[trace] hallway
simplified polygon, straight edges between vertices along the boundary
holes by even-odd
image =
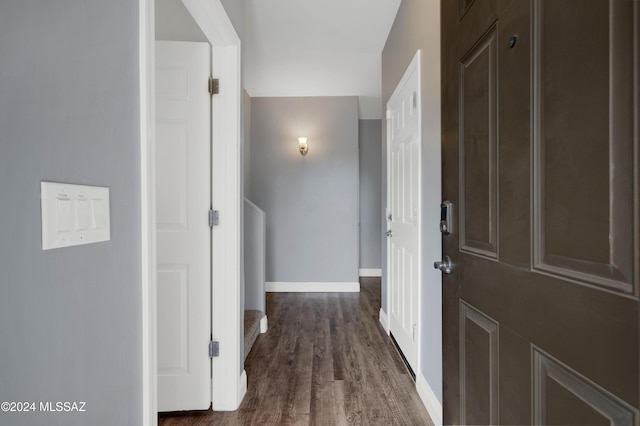
[[[309,425],[432,425],[431,421],[415,389],[415,385],[390,340],[378,322],[378,314],[380,307],[380,278],[360,278],[361,293],[267,293],[267,312],[270,330],[258,338],[245,364],[248,380],[248,391],[239,409],[234,412],[163,413],[158,421],[161,426],[212,425],[280,425],[284,424]]]

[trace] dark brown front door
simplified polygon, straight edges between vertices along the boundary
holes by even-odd
[[[443,253],[453,258],[453,273],[443,276],[444,421],[450,424],[598,424],[637,425],[639,401],[639,212],[638,180],[639,166],[640,2],[632,0],[450,0],[442,1],[443,197],[454,203],[454,233],[443,237]]]

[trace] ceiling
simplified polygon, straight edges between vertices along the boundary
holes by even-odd
[[[360,118],[371,119],[382,118],[381,91],[381,54],[401,0],[245,0],[241,6],[244,10],[243,34],[244,78],[245,88],[251,97],[324,96],[358,96]],[[180,0],[156,0],[156,37],[160,40],[207,41]]]
[[[253,97],[278,96],[359,96],[360,118],[381,118],[381,53],[401,0],[245,0],[244,7],[245,16],[243,45],[245,57],[244,80],[246,91]]]

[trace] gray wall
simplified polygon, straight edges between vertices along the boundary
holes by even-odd
[[[266,249],[266,218],[264,213],[261,209],[251,202],[246,199],[244,201],[244,272],[245,281],[244,290],[244,310],[257,310],[266,313],[265,288],[265,267],[266,261],[265,257]]]
[[[244,39],[244,0],[221,0],[221,3],[223,6],[240,39]]]
[[[248,198],[251,191],[251,181],[250,177],[251,165],[251,98],[245,90],[243,93],[243,136],[242,159],[244,196]]]
[[[141,230],[138,44],[138,2],[127,1],[24,0],[0,2],[0,154],[0,343],[0,401],[86,401],[85,413],[0,413],[0,425],[140,425],[142,421],[141,283],[140,234]],[[41,180],[109,186],[111,201],[111,241],[45,251],[41,250],[40,185]]]
[[[266,212],[267,224],[267,255],[266,278],[268,282],[358,282],[358,110],[356,97],[266,98],[253,97],[251,101],[251,200]],[[298,151],[297,140],[298,136],[308,136],[309,152],[304,158]]]
[[[421,72],[422,127],[422,193],[429,191],[440,178],[440,171],[430,169],[424,165],[426,159],[435,156],[440,157],[441,124],[440,97],[440,0],[403,0],[382,53],[382,100],[385,111],[386,104],[418,49],[422,51]],[[439,205],[422,205],[422,267],[423,275],[421,307],[422,311],[421,334],[421,352],[420,367],[424,377],[438,399],[442,403],[442,380],[441,286],[434,284],[429,277],[434,277],[433,262],[440,255],[441,243],[435,244],[438,255],[434,254],[433,239],[428,234],[439,221]],[[383,260],[383,283],[382,306],[388,314],[386,288],[386,262]],[[386,165],[386,145],[383,139],[382,149],[383,157],[382,162]],[[386,205],[386,184],[384,184],[382,198]],[[382,135],[386,135],[386,120],[382,125]],[[383,242],[383,258],[386,259],[386,242]],[[386,171],[382,178],[386,182]],[[383,221],[383,230],[386,225]]]
[[[382,161],[380,145],[381,137],[381,120],[359,120],[359,183],[360,217],[360,252],[359,267],[365,269],[381,269],[381,231],[380,226],[383,215],[381,192]]]
[[[202,32],[200,28],[184,5],[181,0],[155,0],[155,18],[156,40],[175,41],[208,42],[207,38]]]

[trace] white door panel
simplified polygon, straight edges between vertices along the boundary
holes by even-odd
[[[208,356],[208,345],[211,333],[210,318],[210,242],[211,234],[207,219],[207,213],[210,207],[210,98],[206,88],[210,65],[210,46],[206,43],[162,42],[156,43],[156,110],[157,116],[156,171],[157,191],[156,196],[157,230],[158,382],[158,410],[163,411],[206,409],[211,405],[211,362]]]
[[[391,232],[388,242],[389,264],[389,308],[390,331],[412,369],[417,372],[418,352],[420,265],[420,120],[419,54],[410,65],[387,105],[389,119],[387,144],[388,166],[388,228]]]

